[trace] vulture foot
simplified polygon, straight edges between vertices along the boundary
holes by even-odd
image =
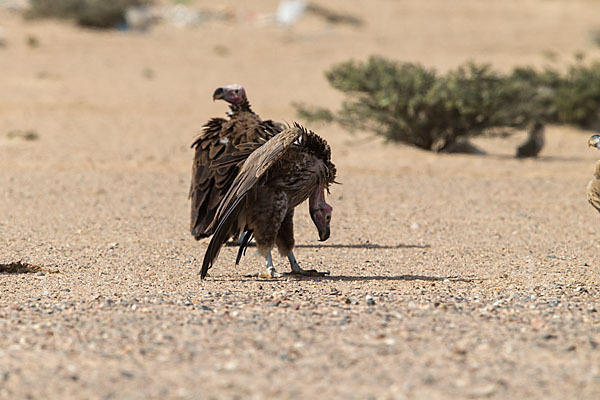
[[[289,276],[302,276],[317,277],[321,277],[330,275],[330,271],[325,271],[321,272],[314,269],[309,270],[305,270],[300,268],[300,270],[293,270],[291,271],[292,272],[284,273],[284,275]]]
[[[258,278],[264,279],[268,279],[279,278],[283,276],[284,275],[280,273],[273,269],[274,270],[268,270],[267,268],[267,270],[263,272],[258,274]]]
[[[263,272],[258,275],[259,278],[267,279],[278,278],[283,276],[282,274],[276,271],[274,266],[273,264],[271,252],[269,251],[266,257],[266,271]]]
[[[285,275],[290,276],[296,275],[305,276],[320,277],[325,276],[330,274],[330,271],[320,272],[314,269],[306,270],[300,267],[294,256],[293,251],[288,254],[288,260],[289,260],[292,271],[288,273],[285,273]]]

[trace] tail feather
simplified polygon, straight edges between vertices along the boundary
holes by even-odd
[[[248,230],[243,232],[242,237],[243,238],[240,244],[238,252],[236,259],[236,265],[239,265],[239,262],[242,256],[245,255],[246,250],[252,238],[253,234],[253,230]]]
[[[245,196],[242,196],[233,203],[230,208],[226,210],[223,216],[219,222],[215,230],[205,253],[201,271],[201,279],[205,278],[209,269],[212,267],[219,253],[221,248],[229,239],[232,235],[232,232],[240,231],[238,226],[237,228],[238,219],[244,205]]]

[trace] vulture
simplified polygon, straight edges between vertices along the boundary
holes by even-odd
[[[594,176],[588,184],[587,189],[587,197],[589,202],[594,208],[600,212],[600,160],[595,164]],[[593,147],[600,149],[600,135],[592,135],[588,141],[588,146]]]
[[[219,118],[212,118],[204,125],[201,133],[191,146],[195,151],[189,196],[191,200],[191,215],[190,230],[196,240],[210,236],[212,232],[210,227],[219,204],[227,192],[239,170],[237,165],[224,166],[217,168],[211,167],[211,162],[223,155],[233,153],[238,145],[268,139],[285,128],[282,124],[269,120],[263,121],[252,110],[243,87],[236,84],[215,89],[213,100],[224,100],[230,104],[229,119]]]
[[[251,237],[254,236],[258,251],[266,260],[266,273],[258,276],[280,277],[273,264],[271,250],[276,245],[280,254],[287,257],[290,263],[292,274],[322,276],[328,273],[302,269],[294,257],[293,215],[295,207],[309,198],[309,213],[318,231],[320,242],[329,239],[332,208],[325,200],[325,192],[335,180],[336,169],[331,160],[331,151],[327,141],[296,123],[270,139],[255,143],[248,143],[232,154],[225,155],[214,163],[216,168],[241,163],[239,172],[219,206],[211,228],[215,230],[206,251],[201,270],[201,279],[205,278],[208,270],[213,266],[221,248],[234,232],[242,232],[242,237],[236,261],[237,265],[246,248]]]
[[[537,120],[533,125],[529,131],[528,138],[522,145],[517,148],[516,157],[521,158],[536,157],[542,149],[544,145],[544,140],[545,128],[543,123]]]

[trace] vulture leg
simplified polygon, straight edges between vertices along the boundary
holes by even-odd
[[[276,271],[274,266],[273,263],[271,251],[268,251],[268,252],[265,258],[266,258],[266,271],[260,274],[259,273],[259,278],[266,278],[268,279],[273,278],[277,278],[282,276],[282,274]]]
[[[291,272],[285,274],[288,275],[317,276],[329,275],[329,272],[320,272],[313,269],[311,270],[306,270],[300,267],[293,253],[293,250],[295,242],[293,232],[293,222],[294,210],[292,209],[285,217],[280,226],[277,237],[276,242],[279,251],[282,256],[287,256],[291,267]]]
[[[330,271],[320,272],[314,269],[306,270],[300,267],[292,251],[290,251],[288,255],[288,260],[289,260],[292,271],[286,275],[291,275],[314,276],[325,276],[330,274]]]

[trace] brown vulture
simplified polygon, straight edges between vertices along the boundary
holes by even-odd
[[[597,161],[595,166],[594,175],[593,179],[588,183],[587,190],[587,197],[589,202],[594,208],[600,212],[600,161]],[[600,149],[600,135],[592,135],[588,141],[588,146],[593,147]]]
[[[190,226],[192,235],[198,240],[212,234],[210,227],[219,204],[227,192],[239,170],[238,165],[232,165],[215,168],[211,167],[211,162],[221,156],[234,152],[237,146],[243,143],[257,142],[268,138],[286,128],[281,124],[268,120],[264,121],[252,111],[243,86],[234,84],[216,89],[213,95],[213,100],[222,99],[230,104],[229,119],[219,118],[212,118],[205,124],[201,133],[191,146],[195,151],[190,191],[189,196],[191,200],[191,221]]]
[[[522,145],[517,148],[516,157],[519,158],[537,157],[538,154],[542,149],[544,145],[544,141],[545,129],[544,124],[537,120],[530,129],[528,134],[528,138]]]
[[[221,248],[234,232],[242,232],[242,238],[236,262],[237,265],[251,237],[254,236],[259,253],[266,258],[266,277],[282,276],[274,268],[270,250],[276,245],[280,253],[288,258],[293,274],[321,276],[325,274],[314,270],[304,270],[298,264],[294,256],[293,216],[295,207],[309,198],[309,213],[318,230],[320,242],[327,240],[330,234],[330,224],[332,208],[325,200],[325,192],[334,181],[336,174],[336,169],[330,158],[330,148],[326,141],[314,133],[305,129],[297,123],[268,140],[243,146],[237,153],[224,156],[215,162],[217,167],[243,162],[239,173],[219,206],[213,224],[214,232],[205,254],[201,271],[201,278],[205,277],[209,268],[213,266]]]

